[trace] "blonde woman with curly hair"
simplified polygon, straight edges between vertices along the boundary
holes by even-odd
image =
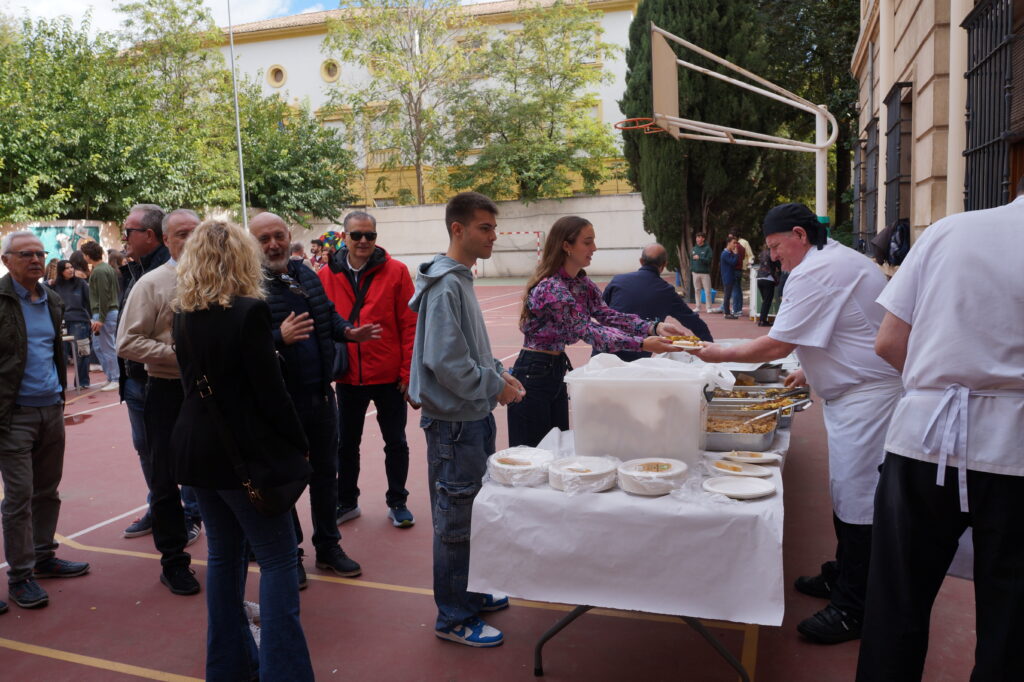
[[[313,680],[313,673],[299,615],[296,539],[290,513],[264,516],[251,504],[229,452],[239,453],[249,475],[261,485],[275,486],[308,478],[307,442],[283,380],[273,343],[270,311],[264,300],[262,254],[256,241],[240,227],[220,218],[201,222],[187,242],[179,262],[174,339],[186,395],[174,433],[175,471],[177,481],[195,487],[207,531],[209,558],[206,589],[208,613],[206,676],[207,680]],[[261,644],[258,651],[249,628],[243,604],[248,542],[260,567]]]

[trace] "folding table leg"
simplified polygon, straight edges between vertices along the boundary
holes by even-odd
[[[750,678],[746,670],[739,660],[736,659],[729,650],[722,645],[717,639],[712,636],[698,619],[686,616],[680,616],[680,618],[703,637],[719,654],[732,667],[737,671],[742,682],[750,682]]]
[[[534,656],[534,674],[537,678],[543,676],[542,651],[544,644],[579,617],[594,607],[590,606],[580,605],[560,620],[540,637],[535,647]]]

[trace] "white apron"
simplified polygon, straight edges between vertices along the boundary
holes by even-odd
[[[824,418],[828,436],[830,491],[836,516],[845,523],[863,525],[872,524],[875,492],[879,478],[878,468],[885,456],[885,439],[890,419],[903,391],[901,382],[897,380],[862,385],[848,391],[838,398],[825,401]]]

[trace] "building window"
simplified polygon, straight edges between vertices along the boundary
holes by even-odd
[[[909,219],[911,187],[910,181],[912,138],[911,82],[899,82],[894,84],[884,100],[887,121],[886,130],[887,151],[885,181],[886,190],[884,223],[887,227],[900,219]]]
[[[321,78],[326,82],[333,82],[337,81],[340,75],[340,65],[335,59],[330,59],[325,61],[321,64],[320,71]]]
[[[1008,145],[1012,91],[1011,47],[1014,37],[1012,32],[1013,0],[979,0],[961,25],[967,31],[968,43],[967,100],[966,117],[967,137],[965,185],[965,210],[974,210],[994,207],[1007,203],[1010,197],[1008,151]]]
[[[268,84],[275,88],[283,86],[287,79],[287,74],[284,68],[279,65],[272,65],[267,72],[267,80]]]
[[[879,144],[878,140],[879,126],[878,117],[873,117],[865,128],[866,137],[864,144],[864,183],[863,202],[864,210],[862,216],[863,230],[869,239],[878,231],[877,226],[879,163]]]
[[[865,171],[864,156],[865,140],[857,139],[853,145],[854,152],[853,179],[852,219],[853,229],[855,236],[855,247],[862,252],[867,252],[868,235],[863,221],[864,217],[864,191]]]

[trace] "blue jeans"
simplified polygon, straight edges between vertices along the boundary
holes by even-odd
[[[267,518],[254,509],[243,490],[216,490],[195,488],[207,530],[208,560],[206,593],[208,616],[206,680],[236,682],[259,678],[262,682],[314,680],[308,649],[300,621],[298,586],[296,579],[296,542],[291,515],[287,513]],[[248,565],[247,540],[260,567],[259,595],[261,623],[261,643],[257,651],[243,607],[244,591]]]
[[[734,282],[732,292],[732,296],[733,300],[732,305],[732,313],[738,315],[742,313],[743,305],[743,282],[742,275],[737,271]]]
[[[118,310],[112,310],[107,313],[106,319],[103,323],[99,333],[95,338],[94,349],[108,381],[119,381],[119,370],[116,353],[115,339],[118,316]]]
[[[77,365],[77,386],[81,388],[86,388],[90,386],[89,369],[89,358],[86,356],[79,356],[78,353],[77,343],[65,343],[65,349],[76,355]],[[91,333],[91,325],[87,322],[66,322],[69,335],[73,335],[76,340],[90,339]]]
[[[436,628],[455,626],[477,616],[483,603],[483,594],[467,591],[472,510],[473,502],[481,487],[487,457],[495,451],[495,421],[492,414],[479,421],[451,422],[422,417],[421,423],[427,442],[428,476],[434,532],[433,547],[433,591],[438,610]]]
[[[571,366],[565,353],[554,355],[535,351],[521,350],[511,374],[522,383],[527,393],[522,402],[509,404],[507,410],[509,441],[510,447],[521,445],[535,447],[554,426],[566,431],[569,427],[568,395],[564,377]]]

